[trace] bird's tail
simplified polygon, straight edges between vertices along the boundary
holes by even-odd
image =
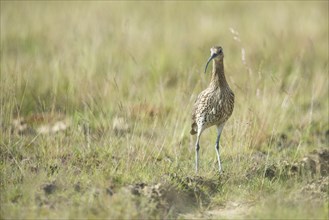
[[[197,133],[196,129],[197,125],[195,122],[191,125],[191,129],[190,134],[193,135]]]

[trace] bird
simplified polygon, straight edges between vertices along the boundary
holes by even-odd
[[[209,86],[199,94],[192,108],[192,121],[190,135],[197,135],[195,147],[195,170],[198,174],[199,158],[199,154],[200,144],[199,146],[200,137],[203,131],[208,128],[215,125],[217,128],[217,136],[215,144],[215,148],[217,156],[219,173],[221,174],[223,170],[221,164],[219,148],[219,143],[222,131],[227,121],[233,113],[235,96],[226,79],[224,71],[224,53],[221,46],[215,46],[210,49],[210,56],[206,64],[204,72],[205,73],[210,62],[213,61],[212,77]]]

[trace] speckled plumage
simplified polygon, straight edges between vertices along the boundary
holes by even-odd
[[[201,133],[207,128],[216,125],[218,130],[218,135],[216,143],[216,150],[218,159],[219,167],[219,171],[221,172],[221,167],[219,153],[219,140],[221,132],[226,122],[232,114],[234,106],[234,94],[230,88],[226,80],[224,72],[224,66],[223,61],[224,55],[221,47],[212,47],[211,50],[211,56],[208,61],[207,65],[213,59],[213,68],[211,81],[208,87],[198,95],[197,99],[193,107],[192,116],[192,128],[190,132],[192,135],[197,133],[196,154],[196,171],[198,171],[198,162],[199,140]]]

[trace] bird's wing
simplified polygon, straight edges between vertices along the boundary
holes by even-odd
[[[209,103],[208,102],[209,96],[209,92],[207,90],[203,90],[198,96],[193,106],[192,111],[192,123],[191,127],[192,127],[191,133],[194,130],[196,133],[196,125],[197,127],[196,120],[196,115],[201,112],[203,112]]]
[[[192,120],[194,124],[196,116],[196,115],[202,99],[203,93],[202,91],[198,96],[194,103],[192,110]]]

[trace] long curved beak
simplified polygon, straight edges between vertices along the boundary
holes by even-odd
[[[211,55],[207,62],[204,73],[206,73],[206,72],[208,65],[212,59],[213,59],[218,55],[215,53]]]

